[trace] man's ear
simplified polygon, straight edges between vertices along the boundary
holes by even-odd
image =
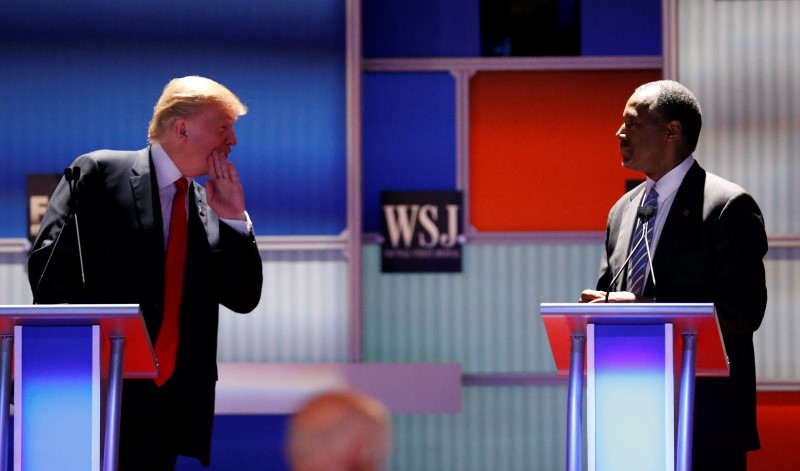
[[[674,120],[667,123],[667,141],[673,141],[679,139],[683,137],[682,126],[680,122],[676,120]]]
[[[177,141],[185,143],[188,138],[188,128],[186,120],[182,119],[176,119],[173,124],[171,131],[173,136]]]

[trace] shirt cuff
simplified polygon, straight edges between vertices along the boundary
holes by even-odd
[[[220,220],[230,226],[230,227],[243,235],[250,235],[253,231],[253,224],[246,210],[245,213],[246,221],[236,219],[232,219],[220,218]]]

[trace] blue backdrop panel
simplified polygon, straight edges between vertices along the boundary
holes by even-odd
[[[455,82],[451,74],[444,73],[365,73],[363,77],[363,145],[362,150],[363,168],[363,231],[377,233],[380,229],[380,191],[385,190],[454,190],[456,185],[455,140]]]
[[[661,0],[593,0],[581,2],[581,56],[643,55],[662,55]]]
[[[288,471],[284,450],[286,427],[289,415],[217,415],[214,422],[211,463],[210,468],[205,468],[198,460],[180,456],[175,471],[243,471]]]
[[[3,65],[3,85],[0,89],[0,125],[4,131],[4,145],[0,151],[4,169],[0,176],[1,220],[0,237],[25,237],[25,174],[30,173],[59,173],[79,154],[102,148],[137,149],[147,146],[147,127],[153,107],[165,84],[173,77],[200,74],[222,82],[238,95],[251,110],[236,126],[238,142],[231,155],[245,187],[247,207],[259,235],[323,235],[340,233],[346,227],[346,122],[344,2],[334,0],[264,1],[233,0],[223,4],[209,0],[164,2],[105,2],[82,0],[67,3],[43,0],[35,2],[18,2],[0,17],[0,61]]]
[[[362,0],[363,34],[363,55],[367,58],[384,57],[388,58],[409,57],[473,57],[480,56],[480,0]]]

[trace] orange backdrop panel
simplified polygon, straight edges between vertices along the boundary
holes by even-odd
[[[472,226],[481,231],[590,231],[605,230],[609,208],[625,192],[626,179],[645,179],[642,174],[622,168],[616,132],[621,123],[624,105],[637,85],[661,78],[661,72],[653,70],[606,70],[600,71],[526,72],[480,72],[470,81],[470,218]]]

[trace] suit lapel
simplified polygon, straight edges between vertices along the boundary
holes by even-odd
[[[190,203],[190,215],[194,214],[200,223],[200,227],[204,229],[203,233],[206,237],[208,243],[213,252],[219,247],[219,227],[217,215],[211,211],[207,205],[206,194],[202,187],[193,181]]]
[[[697,227],[702,224],[702,220],[705,180],[705,172],[696,161],[686,175],[678,189],[662,231],[654,257],[654,266],[658,275],[659,270],[668,268],[671,259],[680,254],[681,248],[694,239],[697,233]]]
[[[642,194],[647,186],[643,183],[632,192],[629,200],[623,210],[618,230],[616,245],[619,249],[615,250],[612,255],[613,259],[610,264],[615,274],[623,269],[625,261],[629,254],[632,247],[631,240],[636,222],[636,215],[637,209],[640,204]],[[624,276],[620,276],[615,285],[615,289],[620,290],[625,289],[627,274]]]
[[[160,203],[154,196],[154,189],[158,185],[154,183],[155,177],[155,173],[151,172],[150,155],[149,147],[137,153],[132,169],[132,174],[130,181],[134,199],[134,203],[140,225],[143,231],[148,232],[152,230],[156,224],[156,220],[160,223],[161,219],[160,210]],[[159,209],[158,214],[156,214],[155,208]]]

